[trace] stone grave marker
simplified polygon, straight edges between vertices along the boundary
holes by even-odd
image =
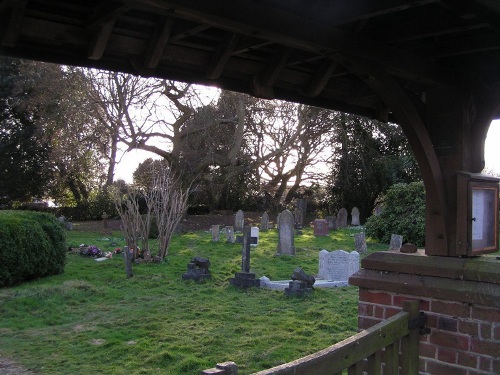
[[[250,245],[252,246],[256,246],[258,245],[259,235],[259,228],[257,227],[251,227],[250,238],[251,236]]]
[[[381,204],[377,204],[374,209],[373,212],[374,215],[377,216],[381,214],[383,210],[383,206]]]
[[[294,211],[294,218],[295,226],[297,229],[301,229],[303,226],[303,211],[302,209],[297,207]]]
[[[260,279],[255,279],[255,273],[250,273],[250,246],[252,241],[251,238],[251,228],[246,225],[243,229],[242,259],[241,272],[237,272],[234,277],[229,280],[231,285],[244,288],[255,286],[256,287],[260,287]]]
[[[292,214],[289,210],[285,210],[280,213],[278,225],[278,246],[277,253],[280,255],[295,255],[294,238],[294,218]]]
[[[403,235],[393,234],[391,236],[391,239],[389,247],[389,251],[400,251],[403,241]]]
[[[264,212],[261,218],[261,221],[260,230],[264,232],[269,230],[269,216],[267,212]]]
[[[348,214],[346,209],[344,208],[342,208],[338,211],[337,216],[337,224],[338,228],[346,228],[347,226],[347,218]]]
[[[338,250],[330,252],[326,250],[321,250],[319,253],[319,267],[318,278],[330,281],[347,281],[351,275],[359,270],[359,253],[355,251],[349,253],[343,250]]]
[[[227,242],[230,243],[235,243],[235,237],[234,228],[231,226],[226,226],[226,230]]]
[[[296,203],[296,207],[301,209],[304,215],[307,211],[307,199],[303,198],[299,198]]]
[[[337,218],[334,216],[326,216],[325,219],[327,222],[329,231],[330,230],[336,230],[337,228]]]
[[[219,240],[220,229],[219,225],[212,225],[211,229],[212,239],[213,242],[218,242]]]
[[[354,226],[359,226],[360,224],[360,217],[359,219],[360,214],[359,209],[356,207],[354,207],[351,212],[351,225]]]
[[[235,216],[235,220],[234,229],[236,231],[243,231],[244,225],[244,214],[242,210],[238,210]]]
[[[354,236],[355,247],[355,251],[361,254],[362,253],[366,253],[367,249],[366,239],[364,231],[359,233],[355,233]]]
[[[328,222],[326,220],[322,219],[317,219],[313,221],[314,233],[315,236],[328,236],[329,232]]]
[[[187,280],[191,279],[197,281],[197,282],[202,280],[212,278],[209,270],[210,262],[208,258],[196,257],[191,259],[191,262],[187,266],[187,271],[182,276],[182,280]]]
[[[297,267],[294,271],[291,277],[292,281],[289,282],[289,286],[284,290],[286,296],[300,296],[311,293],[313,290],[313,286],[315,282],[314,276],[305,274],[305,273],[301,267]]]

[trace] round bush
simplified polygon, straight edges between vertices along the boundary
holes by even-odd
[[[420,247],[425,245],[425,190],[422,182],[415,182],[408,184],[396,184],[389,188],[383,199],[383,209],[382,213],[376,216],[371,216],[367,221],[365,225],[367,235],[377,239],[381,242],[390,243],[391,234],[396,234],[403,235],[404,242],[410,242]]]
[[[56,274],[63,273],[66,257],[65,234],[60,222],[53,216],[49,214],[26,211],[0,211],[0,286],[10,286],[24,281]]]

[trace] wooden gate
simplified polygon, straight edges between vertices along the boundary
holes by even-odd
[[[403,310],[392,317],[338,343],[315,353],[285,364],[252,374],[253,375],[339,375],[343,374],[353,375],[362,374],[375,375],[382,374],[382,366],[384,375],[391,375],[395,374],[408,375],[418,374],[419,360],[419,333],[425,322],[425,316],[419,312],[419,301],[406,301],[403,305]],[[216,368],[201,371],[201,375],[237,375],[237,365],[231,362],[218,364]]]

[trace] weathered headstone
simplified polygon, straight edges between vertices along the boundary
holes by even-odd
[[[230,243],[234,243],[235,241],[235,237],[234,228],[231,226],[226,226],[226,230],[227,242]]]
[[[301,229],[303,225],[303,211],[302,209],[297,207],[294,211],[294,218],[295,226],[297,229]]]
[[[237,272],[234,277],[229,280],[231,285],[244,288],[251,287],[260,287],[260,279],[256,279],[254,273],[250,273],[250,256],[251,234],[251,228],[246,225],[243,229],[242,261],[241,272]]]
[[[347,218],[348,214],[346,209],[344,208],[342,208],[338,211],[337,216],[337,224],[338,228],[346,228],[347,226]]]
[[[259,235],[259,228],[257,227],[251,227],[251,235],[250,233],[251,240],[250,242],[251,246],[256,246],[258,245]]]
[[[389,246],[389,251],[399,251],[401,248],[403,241],[403,237],[402,235],[392,234]]]
[[[356,207],[354,207],[351,212],[351,225],[354,226],[359,226],[360,224],[360,213],[358,208]]]
[[[306,214],[307,210],[307,199],[303,198],[299,199],[298,199],[296,203],[296,207],[301,209],[304,215]]]
[[[376,217],[377,216],[381,214],[383,210],[383,206],[381,204],[377,204],[379,205],[376,205],[373,211],[373,213]]]
[[[267,212],[264,212],[262,216],[261,221],[260,230],[264,232],[269,230],[269,216]]]
[[[342,250],[338,250],[330,252],[326,250],[321,250],[319,253],[319,267],[318,278],[331,281],[347,281],[352,274],[359,270],[359,253],[355,251],[351,252],[350,253]]]
[[[315,281],[314,276],[306,275],[302,268],[298,267],[294,271],[292,275],[292,281],[289,282],[289,286],[284,290],[286,296],[302,296],[311,293],[313,290],[313,285]]]
[[[243,231],[244,225],[244,214],[242,210],[238,210],[235,216],[235,220],[234,229],[236,231]]]
[[[280,215],[278,226],[278,246],[277,253],[281,255],[295,255],[294,238],[294,218],[291,212],[287,210],[283,210]]]
[[[315,236],[328,236],[329,232],[328,223],[326,220],[322,219],[317,219],[313,221],[314,233]]]
[[[354,233],[355,251],[356,251],[361,254],[362,253],[366,253],[367,249],[366,239],[364,231],[359,233]]]
[[[326,216],[325,219],[327,222],[329,231],[330,230],[336,230],[337,228],[337,218],[334,216]]]
[[[129,278],[133,277],[132,261],[133,257],[133,252],[131,251],[130,250],[128,246],[124,246],[123,254],[125,265],[127,278]]]
[[[213,242],[218,242],[219,240],[220,229],[219,225],[212,225],[211,229],[212,239]]]
[[[210,265],[210,261],[206,258],[198,257],[194,257],[191,261],[187,266],[187,271],[182,275],[182,279],[185,280],[191,279],[197,281],[207,279],[212,277],[209,270]]]

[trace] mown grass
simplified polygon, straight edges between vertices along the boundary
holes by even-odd
[[[30,369],[43,374],[194,374],[219,362],[232,360],[237,363],[241,374],[247,374],[293,360],[333,344],[357,332],[357,288],[317,289],[309,297],[297,298],[285,297],[282,292],[259,289],[240,290],[230,285],[228,279],[241,269],[241,244],[212,243],[210,233],[196,232],[175,236],[167,259],[164,263],[134,265],[134,278],[126,279],[123,259],[118,256],[101,263],[69,252],[64,274],[0,290],[0,355],[11,357]],[[276,231],[261,233],[259,245],[252,249],[251,268],[257,277],[266,276],[273,280],[288,279],[295,268],[300,265],[310,275],[318,272],[318,253],[321,249],[350,251],[354,249],[353,230],[335,231],[328,237],[315,237],[308,227],[295,241],[296,257],[275,256],[277,237]],[[68,232],[68,245],[75,246],[81,243],[98,246],[105,252],[124,245],[119,231],[106,239],[100,233]],[[201,256],[210,258],[212,279],[202,283],[180,280],[192,256]],[[388,249],[386,245],[369,242],[369,252]]]

